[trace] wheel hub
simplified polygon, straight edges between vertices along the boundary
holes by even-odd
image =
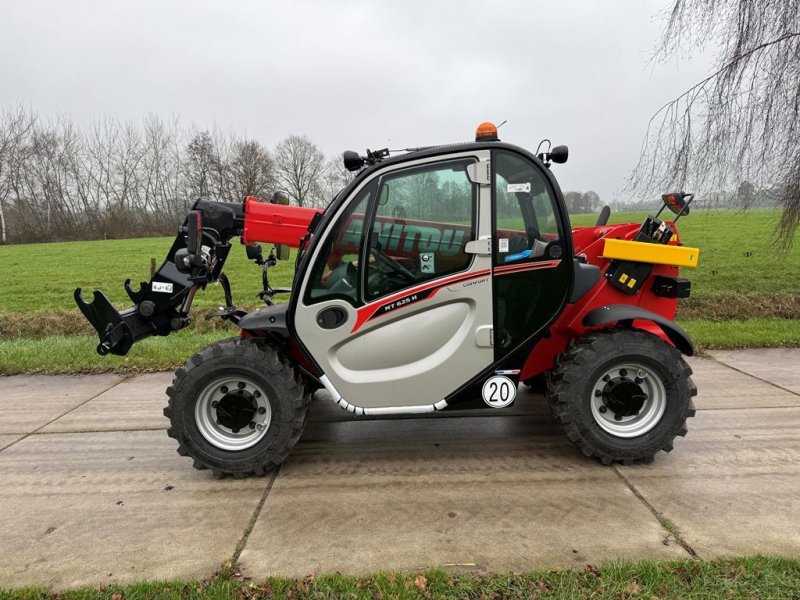
[[[609,434],[622,438],[630,438],[643,435],[655,427],[665,412],[667,400],[667,394],[664,382],[654,368],[648,365],[631,362],[626,362],[607,367],[599,376],[592,388],[590,402],[591,413],[598,426]]]
[[[217,402],[216,409],[217,420],[219,424],[229,429],[234,433],[238,433],[242,429],[249,426],[257,412],[258,407],[255,398],[250,391],[237,389],[236,391],[230,392]]]
[[[608,381],[602,391],[602,397],[604,405],[616,416],[626,417],[631,416],[638,415],[645,403],[647,396],[641,386],[634,381],[625,377],[618,376]]]
[[[198,430],[207,441],[218,448],[229,451],[237,451],[246,449],[256,444],[267,434],[271,421],[271,406],[261,384],[244,375],[232,374],[215,380],[207,384],[198,394],[195,409],[195,419]]]

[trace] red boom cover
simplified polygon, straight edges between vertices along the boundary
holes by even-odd
[[[245,200],[245,216],[243,236],[243,243],[248,244],[261,242],[286,245],[292,247],[299,247],[301,238],[306,235],[308,226],[315,215],[322,212],[318,209],[283,205],[260,202],[256,197],[248,196]]]

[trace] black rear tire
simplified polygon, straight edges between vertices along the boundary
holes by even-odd
[[[674,439],[687,433],[686,419],[695,415],[692,398],[698,392],[691,378],[692,371],[678,350],[655,335],[646,332],[623,329],[613,329],[593,333],[572,342],[565,353],[559,357],[556,368],[548,375],[548,399],[553,415],[570,440],[576,444],[587,456],[599,458],[603,464],[620,463],[651,462],[658,451],[672,451]],[[641,365],[642,371],[660,379],[661,384],[656,386],[661,392],[661,410],[653,409],[649,423],[640,435],[627,434],[615,427],[616,416],[610,417],[605,397],[599,389],[603,377],[618,366]],[[624,418],[620,410],[619,420],[639,418],[635,406]],[[624,386],[632,387],[629,381],[619,376]],[[635,398],[649,398],[643,393]],[[634,377],[622,369],[628,378]]]
[[[228,475],[241,478],[251,475],[263,475],[277,467],[285,460],[302,433],[305,426],[310,397],[298,375],[274,350],[243,339],[222,340],[202,349],[177,370],[174,380],[167,390],[169,401],[163,414],[171,420],[168,435],[178,441],[178,454],[193,458],[194,467],[201,470],[211,469],[216,477]],[[250,445],[241,449],[232,449],[208,434],[210,424],[201,424],[197,403],[223,377],[240,379],[253,389],[263,407],[258,409],[269,416],[269,423],[263,425],[264,433]],[[223,436],[230,431],[219,427],[219,421],[216,426]],[[242,430],[247,431],[247,426],[242,424]],[[234,401],[247,402],[234,397]]]

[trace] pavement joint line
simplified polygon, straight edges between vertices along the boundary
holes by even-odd
[[[133,428],[98,429],[66,431],[43,431],[37,430],[28,434],[29,435],[35,435],[39,436],[44,435],[72,435],[83,434],[106,433],[136,432],[159,431],[166,431],[167,427],[135,427]]]
[[[234,568],[237,564],[240,556],[258,519],[269,494],[280,472],[281,468],[280,465],[272,474],[262,495],[253,513],[244,530],[241,538],[237,544],[231,559],[231,563]]]
[[[4,451],[14,445],[26,439],[32,435],[37,434],[43,429],[56,421],[81,407],[103,394],[109,391],[135,375],[131,374],[129,375],[123,375],[121,379],[113,384],[68,410],[62,414],[50,420],[34,430],[23,435],[2,448],[0,452]]]
[[[653,506],[635,486],[621,473],[616,465],[612,465],[612,469],[628,488],[645,506],[653,515],[664,530],[666,530],[675,540],[689,555],[693,559],[699,560],[700,558],[698,554],[688,543],[683,537],[675,525]]]
[[[750,411],[755,410],[798,409],[800,406],[796,405],[784,405],[780,406],[758,406],[726,407],[700,408],[696,408],[697,412],[714,411],[731,411],[746,410]]]
[[[768,380],[748,372],[741,369],[728,364],[717,358],[713,356],[710,358],[719,364],[738,372],[770,385],[787,392],[796,396],[800,396],[800,393],[794,391],[790,389],[786,388]]]
[[[15,439],[17,440],[13,440],[9,443],[2,447],[0,447],[0,452],[1,452],[17,442],[20,439]],[[25,435],[23,434],[8,434],[11,435]]]

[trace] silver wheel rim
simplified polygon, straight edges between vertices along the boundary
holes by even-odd
[[[199,393],[195,407],[195,417],[197,426],[202,436],[215,447],[230,451],[240,451],[251,447],[260,441],[267,433],[271,420],[271,407],[267,396],[262,387],[249,378],[242,376],[227,376],[212,381]],[[245,403],[254,407],[252,417],[237,430],[220,422],[220,415],[225,415],[225,409],[238,406]],[[222,416],[223,422],[226,417]]]
[[[654,428],[660,421],[666,409],[667,393],[662,379],[649,367],[634,363],[623,363],[608,369],[599,376],[592,389],[590,401],[592,415],[596,423],[606,432],[617,437],[631,438],[643,435]],[[628,380],[637,384],[645,397],[638,414],[628,415],[616,414],[607,405],[607,398],[603,395],[615,380]]]

